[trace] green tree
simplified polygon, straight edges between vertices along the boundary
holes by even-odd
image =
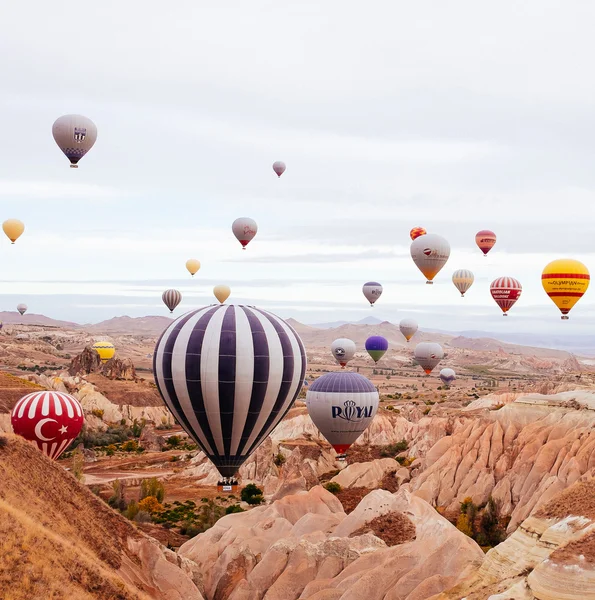
[[[324,485],[324,488],[331,493],[335,495],[341,492],[342,488],[340,484],[336,482],[331,481]]]
[[[254,503],[258,505],[262,501],[263,495],[263,491],[254,484],[248,484],[242,489],[241,494],[241,500],[249,504],[253,504],[250,500],[255,497],[260,497],[260,500]]]
[[[165,495],[165,489],[163,483],[158,480],[158,479],[154,477],[149,479],[143,479],[141,482],[140,498],[141,500],[147,497],[152,496],[156,498],[158,502],[162,503],[164,499]]]
[[[122,511],[127,509],[127,504],[125,498],[125,487],[123,483],[118,479],[112,482],[112,488],[113,492],[111,497],[108,500],[108,504],[112,507],[118,510]]]

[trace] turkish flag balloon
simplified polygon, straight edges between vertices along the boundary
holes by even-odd
[[[78,400],[69,394],[53,391],[39,391],[26,395],[18,401],[11,413],[11,422],[14,432],[28,440],[35,442],[40,450],[51,459],[57,459],[66,449],[78,435],[84,422],[84,416],[82,408]]]

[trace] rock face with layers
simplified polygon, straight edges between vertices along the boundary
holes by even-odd
[[[226,600],[286,600],[335,598],[342,600],[385,600],[392,599],[421,600],[456,583],[483,559],[483,552],[472,540],[457,530],[424,501],[404,491],[394,494],[379,489],[365,497],[355,511],[347,516],[338,500],[319,485],[309,491],[285,496],[270,505],[220,519],[213,528],[184,544],[180,550],[180,555],[197,563],[204,582],[207,599]],[[390,548],[371,532],[358,535],[358,530],[373,522],[377,516],[400,513],[415,526],[415,539]]]

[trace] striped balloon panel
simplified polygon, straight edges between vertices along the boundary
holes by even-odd
[[[473,273],[469,270],[465,269],[461,269],[453,272],[452,280],[456,288],[463,294],[470,288],[474,281],[474,277]]]
[[[162,295],[162,299],[164,303],[168,308],[172,312],[180,303],[182,299],[182,294],[178,290],[174,289],[169,289],[164,291]]]
[[[29,394],[20,399],[12,410],[11,417],[11,422],[14,432],[28,440],[34,442],[43,453],[51,459],[57,459],[67,448],[79,434],[84,422],[84,416],[82,408],[77,399],[68,394],[52,391],[41,391]]]
[[[157,343],[154,355],[154,373],[157,386],[166,404],[180,424],[205,452],[224,477],[231,477],[274,428],[292,406],[303,384],[306,367],[306,358],[303,345],[297,333],[283,320],[268,312],[251,307],[230,305],[205,307],[186,314],[174,321],[164,332]]]
[[[379,401],[379,395],[373,384],[366,378],[358,373],[340,371],[325,374],[311,384],[306,396],[306,403],[308,412],[313,422],[328,441],[339,452],[344,452],[366,430],[376,413]]]
[[[503,311],[506,312],[514,305],[521,295],[522,287],[519,281],[511,277],[500,277],[492,282],[490,289],[491,294],[493,298]]]

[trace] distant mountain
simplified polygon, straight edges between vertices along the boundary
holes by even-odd
[[[340,327],[344,325],[348,325],[352,324],[359,325],[377,325],[386,321],[382,321],[382,320],[372,316],[368,316],[356,322],[348,321],[338,321],[326,323],[312,325],[311,327],[322,329],[328,329]]]
[[[72,329],[82,328],[80,324],[60,320],[56,320],[46,316],[32,313],[27,313],[22,316],[17,312],[8,311],[0,312],[0,321],[4,324],[27,325],[40,325],[50,327],[58,327]]]
[[[160,335],[162,331],[172,323],[173,319],[165,316],[157,316],[135,317],[124,316],[117,317],[92,325],[85,326],[86,330],[93,333],[116,333],[136,335]]]

